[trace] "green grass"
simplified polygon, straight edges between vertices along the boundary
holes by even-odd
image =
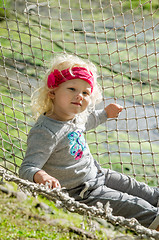
[[[151,5],[148,1],[144,0],[138,1],[140,0],[131,0],[131,4],[130,6],[130,1],[125,1],[123,5],[123,9],[124,11],[130,8],[131,6],[132,8],[132,9],[137,11],[138,9],[138,12],[141,7],[145,12],[149,12],[151,9]],[[154,10],[158,8],[159,7],[158,2],[158,0],[153,0],[152,3],[152,10]]]
[[[26,200],[18,200],[18,199],[5,194],[0,191],[0,240],[18,240],[16,239],[25,240],[34,239],[43,240],[54,240],[52,239],[61,240],[81,240],[85,239],[86,240],[91,238],[78,234],[71,231],[70,227],[76,227],[81,229],[81,224],[84,225],[86,231],[95,235],[97,239],[106,240],[110,240],[116,236],[120,236],[121,234],[125,234],[129,233],[129,236],[133,236],[129,231],[125,231],[124,229],[117,226],[113,226],[109,223],[105,223],[106,228],[102,224],[98,224],[98,230],[91,231],[89,227],[89,222],[78,214],[72,213],[67,212],[62,209],[57,208],[54,203],[40,196],[38,198],[30,197],[28,196]],[[43,209],[34,207],[40,202],[44,203],[49,206],[54,214],[50,213],[46,213]],[[97,224],[95,220],[92,218],[93,224]]]
[[[59,225],[52,226],[47,224],[47,220],[41,220],[45,217],[49,217],[41,210],[35,209],[34,205],[36,204],[37,200],[30,198],[28,200],[21,203],[20,206],[16,199],[6,198],[6,203],[2,197],[0,203],[0,210],[1,214],[0,225],[0,239],[5,239],[3,240],[10,239],[47,239],[69,239],[70,235],[71,235],[67,229],[69,224],[73,225],[73,219],[76,219],[76,225],[78,225],[78,221],[81,221],[80,216],[72,217],[71,223],[68,217],[70,215],[63,212],[54,208],[56,216],[51,218],[53,219],[55,218],[57,219],[61,217],[68,220],[65,222],[69,222],[64,226],[60,225],[60,220]],[[36,216],[42,221],[36,220]],[[1,207],[3,203],[3,208]],[[49,204],[52,205],[54,204]]]

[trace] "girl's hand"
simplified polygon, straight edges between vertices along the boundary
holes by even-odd
[[[118,104],[112,103],[110,104],[105,108],[105,112],[106,112],[108,118],[114,118],[118,117],[118,115],[123,109],[123,107]]]
[[[47,185],[51,188],[61,188],[61,186],[58,180],[55,178],[47,174],[45,171],[41,170],[37,172],[36,172],[34,176],[34,182],[37,183],[41,184],[41,183],[45,185],[47,183],[49,184]]]

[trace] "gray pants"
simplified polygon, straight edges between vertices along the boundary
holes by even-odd
[[[152,228],[156,229],[159,224],[159,210],[157,206],[159,198],[159,192],[158,188],[150,187],[144,183],[139,182],[134,179],[130,177],[117,172],[106,169],[102,169],[102,172],[98,174],[96,178],[92,179],[80,186],[72,189],[68,190],[70,196],[73,197],[78,201],[86,204],[90,206],[95,205],[99,201],[105,205],[109,200],[110,206],[113,210],[113,214],[117,216],[123,216],[126,218],[136,218],[143,226]]]

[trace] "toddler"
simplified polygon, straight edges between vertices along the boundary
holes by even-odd
[[[90,206],[95,205],[98,201],[105,205],[109,201],[111,207],[114,215],[123,216],[126,218],[135,218],[144,226],[153,229],[158,229],[159,223],[159,214],[158,205],[159,193],[158,189],[154,187],[150,187],[144,183],[141,183],[130,177],[108,169],[102,169],[92,156],[83,134],[84,132],[94,128],[103,123],[109,118],[116,118],[123,108],[120,105],[113,103],[101,110],[95,110],[95,105],[101,98],[101,93],[100,88],[97,82],[97,71],[95,66],[91,62],[83,60],[75,56],[64,54],[55,57],[50,70],[47,74],[42,87],[35,92],[32,99],[32,105],[37,121],[30,131],[28,138],[26,155],[20,168],[19,173],[20,177],[37,183],[49,183],[50,188],[65,187],[71,197],[75,198],[75,200]]]

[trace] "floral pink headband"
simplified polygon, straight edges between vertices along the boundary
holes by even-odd
[[[52,72],[50,73],[48,77],[47,84],[48,88],[53,88],[57,87],[62,83],[68,80],[77,79],[81,79],[89,83],[91,87],[91,92],[93,91],[94,79],[92,72],[89,72],[86,68],[82,67],[73,67],[70,71],[70,68],[60,71],[56,69]]]

